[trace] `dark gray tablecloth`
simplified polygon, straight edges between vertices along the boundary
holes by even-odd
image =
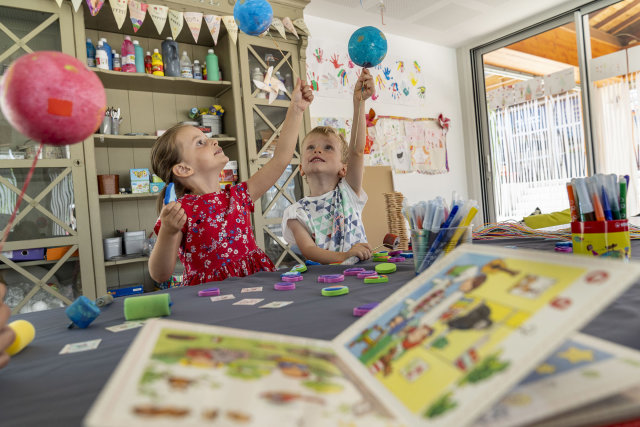
[[[123,323],[123,298],[118,298],[86,329],[67,329],[68,320],[63,309],[59,309],[16,316],[31,321],[36,329],[36,340],[12,360],[8,367],[0,371],[0,426],[79,426],[82,419],[115,368],[139,329],[114,333],[107,331],[105,327]],[[328,298],[320,296],[320,290],[324,285],[317,283],[317,275],[343,272],[345,266],[311,266],[295,291],[275,291],[272,286],[279,279],[279,273],[260,273],[244,278],[234,278],[215,284],[169,290],[173,303],[171,319],[331,340],[353,322],[352,309],[357,305],[381,301],[415,276],[412,261],[399,265],[398,272],[392,274],[388,284],[365,285],[361,279],[347,277],[344,283],[350,287],[350,293],[345,296]],[[636,284],[586,327],[583,331],[640,350],[640,284]],[[72,354],[58,355],[64,344],[89,340],[101,338],[102,342],[96,350]],[[508,241],[498,241],[491,244],[552,250],[553,242],[528,239],[516,239]],[[223,293],[233,293],[237,299],[212,303],[208,298],[197,297],[198,290],[214,286],[220,287]],[[260,305],[273,301],[295,301],[291,305],[278,309],[259,309]],[[243,298],[264,298],[264,301],[254,306],[235,306],[231,304]],[[263,292],[240,294],[241,287],[264,286]],[[636,257],[640,256],[640,247],[634,247]],[[372,263],[358,266],[372,267]]]

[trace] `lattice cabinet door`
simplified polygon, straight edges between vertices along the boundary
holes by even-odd
[[[95,284],[88,216],[83,143],[63,147],[45,146],[38,152],[39,143],[28,139],[13,129],[0,113],[0,231],[4,232],[34,159],[38,157],[35,170],[0,257],[0,279],[8,285],[6,301],[14,313],[26,312],[68,305],[81,293],[95,299]],[[60,51],[75,56],[74,23],[70,2],[63,2],[60,8],[55,2],[46,0],[29,0],[25,1],[3,0],[0,10],[0,74],[4,74],[13,60],[28,53],[46,50]],[[32,77],[41,80],[45,75]]]
[[[249,177],[258,171],[273,155],[290,101],[290,94],[294,86],[296,77],[301,76],[305,80],[305,68],[301,65],[299,53],[306,48],[306,37],[302,36],[299,41],[289,35],[292,40],[284,40],[274,32],[264,37],[251,37],[244,34],[239,35],[239,56],[242,70],[243,104],[247,134],[246,143]],[[288,246],[282,237],[281,221],[284,209],[303,197],[303,184],[300,174],[300,150],[298,144],[292,161],[276,184],[255,203],[255,211],[253,216],[256,240],[277,266],[284,264],[288,265],[301,262],[301,258]],[[287,88],[287,92],[281,91],[273,102],[269,104],[268,94],[255,86],[254,80],[263,81],[266,73],[272,67],[272,76],[281,80]],[[303,125],[299,134],[299,144],[306,132]],[[308,113],[304,123],[309,124]]]

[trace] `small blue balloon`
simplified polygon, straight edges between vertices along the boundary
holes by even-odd
[[[385,35],[378,29],[372,26],[358,28],[351,36],[348,45],[348,51],[352,62],[362,67],[367,68],[378,65],[385,58],[387,51],[387,41]]]
[[[237,0],[234,7],[234,18],[240,30],[249,35],[259,35],[265,32],[269,27],[273,18],[273,10],[270,4],[265,0]]]

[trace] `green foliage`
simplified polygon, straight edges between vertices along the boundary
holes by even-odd
[[[424,417],[429,418],[434,418],[456,407],[457,403],[452,398],[452,392],[448,392],[443,395],[436,400],[427,410],[424,414]]]

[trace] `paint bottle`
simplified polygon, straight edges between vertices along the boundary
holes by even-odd
[[[121,59],[119,54],[118,53],[114,51],[113,64],[113,71],[122,71]]]
[[[135,50],[133,42],[131,40],[130,36],[125,36],[122,44],[121,51],[121,67],[123,72],[136,72],[135,54]]]
[[[102,41],[104,50],[107,54],[109,70],[113,70],[113,59],[112,50],[110,46],[107,42],[106,38],[101,38],[100,40]]]
[[[197,80],[202,80],[202,68],[199,62],[199,60],[194,60],[193,67],[193,78]]]
[[[99,41],[98,43],[98,47],[96,51],[96,67],[100,69],[109,70],[109,66],[108,57],[107,51],[104,48],[103,41]]]
[[[146,55],[144,58],[144,72],[147,74],[152,74],[152,57],[150,52],[148,51],[147,50]]]
[[[164,76],[163,59],[157,48],[153,51],[152,58],[152,73],[153,75]]]
[[[138,40],[134,40],[133,42],[135,55],[135,64],[136,72],[139,73],[145,73],[145,63],[144,65],[145,57],[143,48],[139,44]]]
[[[88,67],[96,67],[96,50],[90,38],[87,38],[86,42],[87,64]]]
[[[167,76],[176,77],[180,77],[181,73],[180,66],[180,61],[178,48],[178,44],[171,37],[167,37],[161,44],[163,64],[164,66],[164,74]]]
[[[215,54],[213,49],[208,49],[208,53],[206,57],[207,79],[209,81],[220,81],[219,71],[218,58]]]
[[[180,67],[181,77],[190,79],[193,78],[193,70],[191,61],[189,57],[188,56],[186,51],[183,51],[182,58],[181,56],[180,63]]]

